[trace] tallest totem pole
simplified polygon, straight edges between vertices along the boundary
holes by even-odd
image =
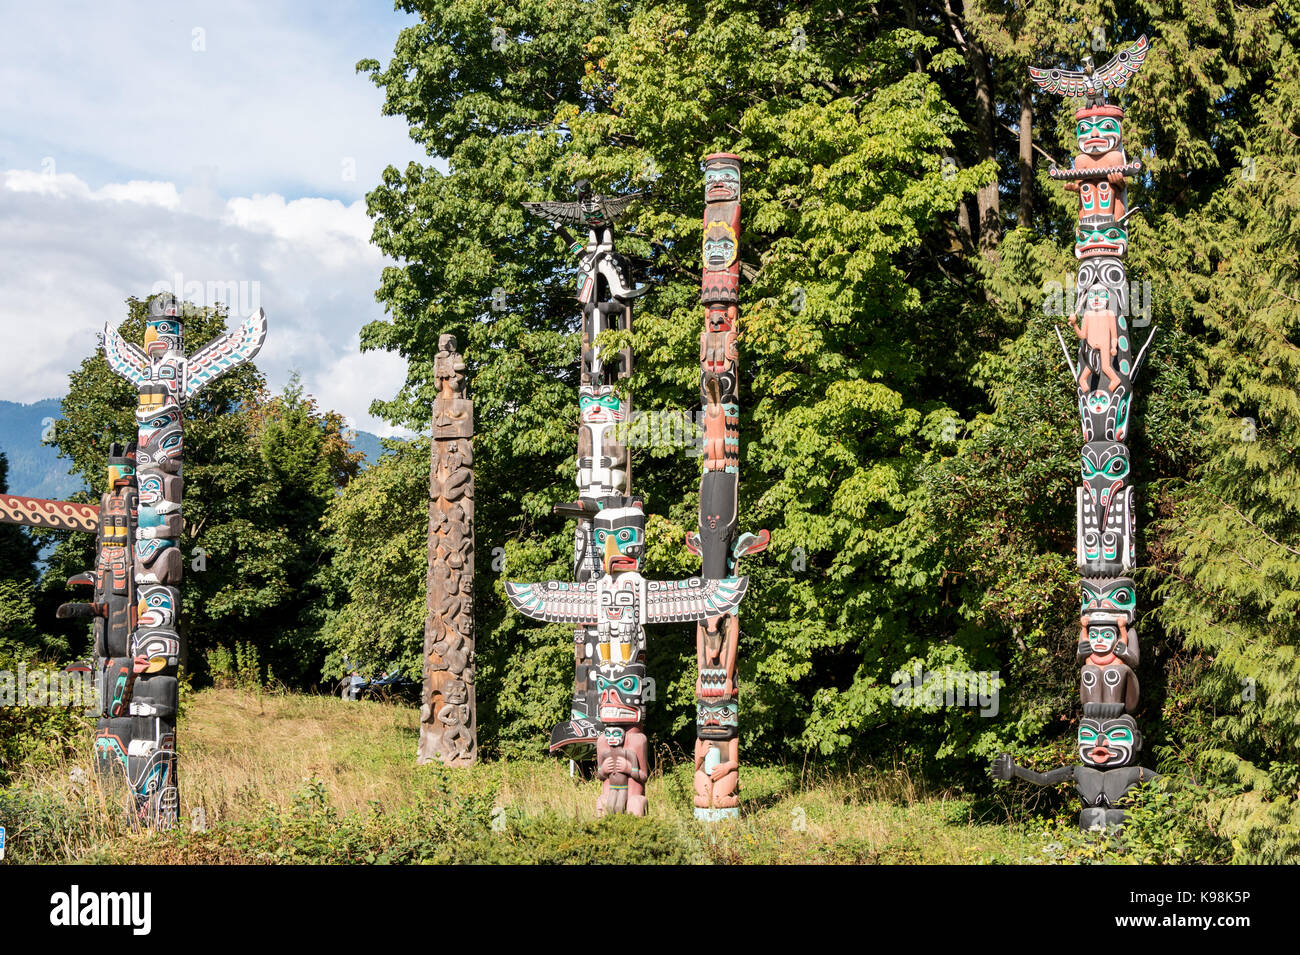
[[[688,550],[702,558],[702,579],[717,580],[733,577],[739,557],[763,551],[769,540],[768,532],[738,534],[737,504],[739,475],[739,369],[737,341],[739,318],[741,159],[723,152],[705,157],[705,195],[701,302],[705,308],[705,327],[700,339],[700,391],[704,437],[703,471],[700,487],[698,532],[687,536]],[[738,696],[736,669],[739,638],[738,616],[733,612],[702,619],[697,625],[697,740],[695,746],[694,804],[696,817],[707,822],[739,815]]]
[[[1124,811],[1117,805],[1130,788],[1156,776],[1137,764],[1143,740],[1133,717],[1139,702],[1136,585],[1130,575],[1135,565],[1136,515],[1127,443],[1134,389],[1150,336],[1134,358],[1128,276],[1125,265],[1128,216],[1127,177],[1141,170],[1141,163],[1127,159],[1122,143],[1123,110],[1107,102],[1107,90],[1120,89],[1141,65],[1150,47],[1145,36],[1098,69],[1086,58],[1083,71],[1030,69],[1034,82],[1046,92],[1086,99],[1075,115],[1079,151],[1070,170],[1051,168],[1049,175],[1079,197],[1074,253],[1079,261],[1075,310],[1068,320],[1079,342],[1076,363],[1065,353],[1076,390],[1082,431],[1081,486],[1076,489],[1076,544],[1082,591],[1077,654],[1083,715],[1077,732],[1079,763],[1041,774],[1017,765],[1006,753],[996,759],[991,772],[999,779],[1017,777],[1040,786],[1073,780],[1082,800],[1080,827],[1091,830],[1123,823]]]

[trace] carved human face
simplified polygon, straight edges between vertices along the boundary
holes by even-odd
[[[1090,620],[1086,628],[1088,644],[1092,654],[1099,657],[1106,657],[1115,652],[1120,636],[1119,624],[1111,621],[1097,622]]]
[[[1132,717],[1126,714],[1113,718],[1084,717],[1081,721],[1078,732],[1078,752],[1085,765],[1100,769],[1117,768],[1130,765],[1141,746],[1141,736]]]
[[[1122,141],[1122,125],[1119,117],[1109,116],[1091,116],[1077,119],[1076,132],[1078,147],[1081,152],[1091,156],[1099,156],[1111,151],[1119,149]]]
[[[601,724],[629,725],[639,723],[644,719],[644,704],[643,697],[645,678],[644,664],[626,663],[622,664],[603,664],[597,668],[595,678],[598,706],[597,717]]]
[[[626,419],[626,409],[612,386],[595,387],[591,386],[583,386],[580,390],[579,400],[580,420],[585,424],[595,424],[619,422]]]
[[[710,271],[722,271],[734,264],[738,253],[738,239],[735,231],[729,223],[719,220],[714,220],[708,224],[705,230],[703,244],[703,257],[705,268]]]
[[[705,167],[705,202],[728,202],[738,200],[740,193],[740,170],[737,164],[729,162],[718,162]]]

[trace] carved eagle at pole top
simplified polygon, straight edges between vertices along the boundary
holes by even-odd
[[[1118,53],[1099,70],[1094,67],[1091,57],[1084,57],[1082,72],[1057,68],[1045,69],[1030,67],[1029,72],[1034,82],[1044,91],[1068,97],[1086,97],[1089,106],[1105,102],[1107,91],[1120,89],[1140,68],[1150,48],[1148,39],[1144,34],[1129,48]]]

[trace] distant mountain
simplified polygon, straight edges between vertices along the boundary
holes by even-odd
[[[60,414],[60,399],[44,399],[29,405],[0,400],[0,449],[7,457],[9,466],[8,489],[10,493],[26,496],[61,499],[86,488],[80,478],[67,473],[71,462],[60,458],[54,445],[43,444],[41,438]]]
[[[26,496],[61,499],[85,488],[80,479],[68,473],[69,461],[59,458],[56,447],[42,443],[41,437],[60,415],[60,399],[44,399],[31,405],[0,400],[0,451],[6,455],[9,464],[8,489],[10,493]],[[375,463],[383,453],[379,437],[369,432],[357,431],[350,435],[353,447],[365,454],[366,466]]]
[[[381,445],[379,437],[371,433],[363,431],[349,431],[348,434],[354,450],[362,452],[365,456],[365,462],[367,466],[376,463],[384,450]]]

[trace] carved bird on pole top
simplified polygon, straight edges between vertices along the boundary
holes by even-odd
[[[1108,91],[1121,89],[1130,77],[1137,72],[1150,48],[1149,40],[1144,34],[1129,48],[1118,53],[1100,69],[1096,68],[1091,57],[1084,57],[1082,72],[1057,68],[1045,69],[1030,67],[1029,71],[1034,82],[1046,92],[1069,97],[1085,97],[1088,106],[1105,104]]]
[[[574,185],[578,201],[562,202],[555,201],[527,202],[523,203],[524,208],[531,213],[551,221],[593,229],[611,226],[623,214],[633,201],[643,196],[645,192],[638,192],[619,197],[607,197],[593,192],[589,181],[583,179]]]

